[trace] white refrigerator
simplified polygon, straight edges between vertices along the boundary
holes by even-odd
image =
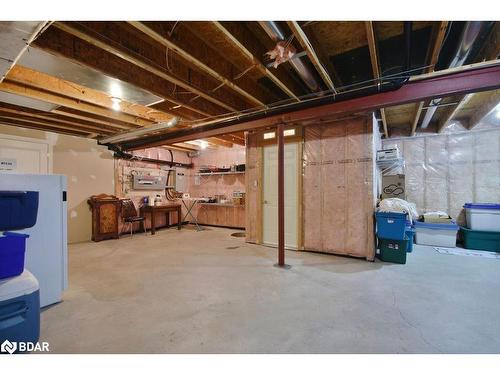
[[[39,191],[39,204],[36,224],[31,228],[20,230],[15,232],[30,234],[26,242],[25,267],[38,279],[40,287],[40,300],[41,308],[61,301],[63,292],[67,287],[68,278],[67,271],[67,201],[66,197],[67,187],[66,175],[16,174],[0,174],[0,190],[18,191]]]

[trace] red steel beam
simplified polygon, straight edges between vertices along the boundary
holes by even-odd
[[[235,132],[257,129],[270,126],[275,126],[281,123],[298,122],[323,117],[327,117],[374,110],[381,108],[422,101],[430,99],[458,95],[464,95],[469,93],[492,90],[500,88],[500,65],[483,68],[472,68],[468,70],[439,75],[421,79],[410,80],[399,89],[331,103],[289,112],[285,114],[274,115],[259,119],[216,128],[212,125],[200,126],[199,131],[183,134],[166,136],[160,140],[154,140],[146,145],[142,144],[136,148],[142,148],[187,141],[199,138],[205,138]],[[128,149],[136,149],[135,145]]]
[[[284,124],[280,123],[277,127],[278,158],[278,264],[276,264],[280,267],[285,267],[285,229],[284,186]]]

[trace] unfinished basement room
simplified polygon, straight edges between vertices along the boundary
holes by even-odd
[[[207,354],[349,353],[360,354],[433,354],[500,353],[500,23],[495,21],[380,21],[237,21],[221,17],[222,21],[163,20],[0,21],[0,340],[2,351],[84,354],[118,353]]]

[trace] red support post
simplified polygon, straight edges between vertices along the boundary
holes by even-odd
[[[284,191],[284,145],[285,147],[284,138],[284,124],[280,123],[277,127],[278,156],[278,262],[277,267],[286,267],[285,262],[285,205],[284,198],[285,200]]]

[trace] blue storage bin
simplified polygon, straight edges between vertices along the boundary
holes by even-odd
[[[392,212],[376,212],[377,231],[377,235],[379,238],[388,239],[401,240],[405,239],[405,232],[407,215],[406,213]]]
[[[30,272],[26,270],[19,276],[3,280],[0,280],[0,343],[8,340],[13,343],[26,342],[34,343],[38,342],[40,331],[40,314],[39,285],[37,280]]]
[[[411,253],[413,249],[413,245],[414,239],[415,229],[410,226],[407,226],[405,230],[405,234],[408,239],[407,252]]]
[[[25,256],[26,240],[30,235],[11,232],[4,232],[0,239],[0,279],[12,277],[19,275],[24,271],[24,264]]]
[[[18,230],[33,227],[36,223],[38,208],[39,193],[36,191],[0,191],[0,230]]]

